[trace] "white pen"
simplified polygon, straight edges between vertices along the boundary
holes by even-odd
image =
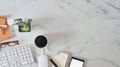
[[[6,25],[0,25],[0,27],[2,27],[6,28],[8,26]]]

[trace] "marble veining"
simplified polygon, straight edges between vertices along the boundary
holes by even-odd
[[[38,35],[46,35],[48,38],[49,42],[47,47],[46,48],[46,54],[51,57],[61,51],[64,51],[69,53],[76,57],[84,58],[86,62],[85,67],[120,67],[120,22],[120,1],[118,0],[1,0],[0,3],[0,15],[9,15],[13,18],[17,18],[19,17],[23,18],[27,17],[33,19],[32,26],[32,31],[28,33],[19,33],[17,28],[12,28],[14,32],[14,37],[10,39],[6,40],[6,41],[10,40],[14,40],[16,39],[20,40],[21,44],[29,44],[33,46],[34,49],[35,47],[34,42],[34,38]],[[33,51],[36,52],[36,50]]]

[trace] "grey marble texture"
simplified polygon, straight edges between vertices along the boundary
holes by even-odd
[[[46,48],[46,54],[51,57],[56,54],[62,51],[64,51],[72,54],[73,56],[85,59],[86,62],[85,67],[120,67],[120,4],[120,0],[0,0],[0,15],[9,15],[13,18],[17,18],[21,17],[22,18],[31,18],[33,19],[32,26],[32,32],[26,33],[20,33],[15,30],[13,38],[8,40],[12,40],[19,39],[21,44],[29,44],[35,47],[34,44],[34,38],[38,35],[45,35],[48,37],[48,41],[49,41],[48,45]]]

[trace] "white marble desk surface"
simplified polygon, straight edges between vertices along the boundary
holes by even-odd
[[[3,14],[7,15],[10,14],[12,18],[16,18],[20,17],[24,18],[26,17],[31,18],[33,19],[32,26],[32,32],[23,34],[24,33],[18,33],[14,34],[17,35],[10,40],[20,39],[22,45],[23,44],[29,44],[33,46],[34,49],[34,39],[37,35],[42,34],[47,36],[49,41],[48,45],[46,48],[46,52],[48,56],[52,56],[56,54],[61,51],[65,51],[68,52],[77,57],[84,58],[86,61],[86,66],[84,67],[120,67],[120,4],[120,0],[1,0],[0,3],[0,15],[4,15]]]

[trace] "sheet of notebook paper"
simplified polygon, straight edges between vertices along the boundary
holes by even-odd
[[[83,62],[81,61],[77,61],[79,60],[72,59],[70,65],[70,67],[83,67]]]

